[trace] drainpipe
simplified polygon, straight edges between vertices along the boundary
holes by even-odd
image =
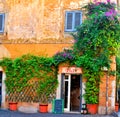
[[[108,114],[108,85],[109,79],[108,81],[109,76],[108,75],[108,70],[106,73],[106,114]]]

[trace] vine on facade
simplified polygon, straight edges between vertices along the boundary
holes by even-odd
[[[77,58],[75,62],[76,66],[81,67],[82,67],[84,72],[83,75],[87,78],[85,100],[86,98],[86,103],[98,103],[99,85],[100,81],[100,77],[102,74],[102,68],[107,68],[109,72],[110,70],[110,65],[112,61],[110,59],[111,57],[116,55],[117,53],[120,42],[120,25],[118,17],[118,15],[115,4],[110,2],[110,0],[108,0],[105,2],[98,2],[97,0],[95,1],[87,4],[83,9],[85,11],[86,19],[83,23],[82,25],[77,28],[77,32],[73,34],[75,41],[73,48],[74,48],[75,57]]]

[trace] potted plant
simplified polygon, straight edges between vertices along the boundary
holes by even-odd
[[[88,113],[92,114],[96,114],[98,111],[98,107],[99,93],[99,82],[96,82],[97,80],[91,77],[91,78],[88,79],[86,83],[86,85],[84,97],[87,107]]]
[[[119,110],[119,103],[117,101],[115,104],[115,112],[118,112]]]
[[[6,78],[5,82],[6,86],[7,96],[7,100],[9,105],[9,109],[12,111],[16,111],[17,109],[18,99],[19,97],[18,96],[19,92],[17,92],[17,89],[15,85],[13,84],[16,82],[12,81],[14,82],[11,82],[12,79]]]
[[[6,82],[7,94],[7,100],[9,105],[9,109],[12,111],[16,111],[17,110],[17,106],[18,102],[17,104],[18,100],[18,93],[15,86],[11,83],[10,82],[8,79],[4,82]],[[9,85],[7,84],[8,82],[9,84]],[[10,84],[12,86],[9,86]]]
[[[16,111],[17,109],[17,104],[19,104],[15,101],[10,101],[9,99],[9,109],[12,111]]]
[[[39,107],[39,111],[43,113],[48,112],[48,102],[49,104],[52,100],[54,96],[53,96],[55,93],[58,83],[57,78],[51,77],[53,76],[47,76],[47,75],[42,79],[40,80],[38,84],[40,84],[38,86],[37,93],[39,97],[40,102]]]

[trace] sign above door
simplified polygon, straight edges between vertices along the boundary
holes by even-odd
[[[61,72],[64,73],[79,74],[82,74],[82,69],[77,67],[62,67]]]

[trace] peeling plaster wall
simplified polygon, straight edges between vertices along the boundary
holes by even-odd
[[[1,41],[4,43],[34,43],[47,42],[49,43],[50,41],[53,42],[73,43],[72,38],[67,32],[67,35],[64,31],[65,13],[66,10],[80,10],[82,6],[91,1],[94,1],[92,0],[47,0],[4,0],[4,4],[3,5],[3,0],[1,0],[0,6],[0,10],[3,9],[6,13],[6,26],[5,35],[6,37]],[[116,0],[110,0],[112,1],[116,3]],[[99,0],[102,1],[107,1],[105,0]]]
[[[8,13],[8,18],[7,20],[8,24],[7,29],[8,35],[8,39],[13,39],[20,38],[25,39],[32,38],[36,38],[37,36],[37,32],[36,34],[37,30],[38,26],[40,27],[38,28],[41,29],[42,25],[41,27],[42,22],[39,22],[43,20],[41,20],[39,21],[40,18],[43,19],[41,18],[43,13],[42,12],[42,1],[40,4],[39,0],[24,0],[26,1],[22,0],[8,0],[8,5],[10,6]],[[42,34],[42,30],[40,30],[39,31],[39,33]]]
[[[58,42],[69,43],[69,42],[73,43],[72,38],[69,34],[65,34],[64,31],[64,25],[65,11],[68,10],[74,10],[78,9],[80,10],[81,5],[90,1],[88,0],[83,0],[85,1],[79,0],[53,0],[24,0],[6,0],[7,7],[6,5],[7,13],[6,12],[7,17],[6,36],[6,38],[1,42],[8,43],[24,43],[29,42],[31,43],[50,42],[49,40],[53,41],[54,42]]]
[[[109,76],[107,72],[104,72],[104,76],[102,77],[101,78],[100,88],[99,95],[99,106],[98,113],[101,114],[108,114],[112,113],[115,109],[115,101],[116,93],[115,95],[116,91],[116,76],[110,75]],[[116,65],[115,56],[111,57],[111,62],[112,60],[111,66],[111,70],[114,71],[116,70]]]

